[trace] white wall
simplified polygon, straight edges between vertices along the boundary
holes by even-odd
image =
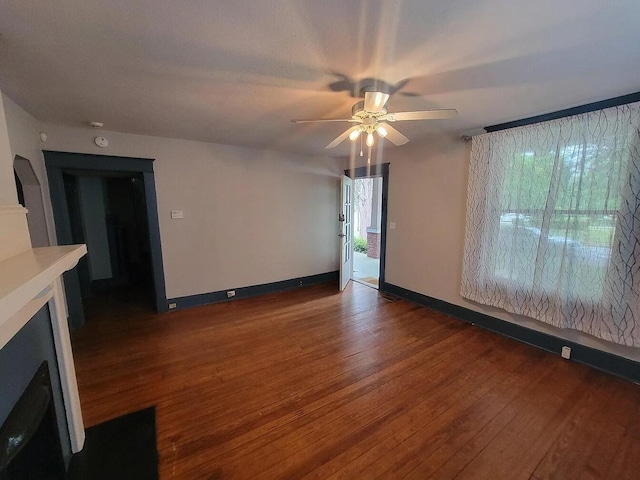
[[[505,320],[629,358],[640,361],[640,350],[616,345],[572,330],[558,329],[544,323],[466,300],[460,294],[466,209],[466,204],[470,143],[465,144],[457,137],[438,136],[421,143],[412,142],[403,147],[386,149],[381,157],[372,159],[377,163],[390,162],[388,213],[388,222],[396,222],[396,230],[387,229],[386,281],[398,286]]]
[[[0,261],[23,252],[31,248],[31,241],[26,216],[26,209],[17,204],[18,199],[13,166],[13,157],[10,145],[4,104],[1,91],[0,94]]]
[[[41,124],[37,120],[25,111],[8,97],[2,96],[4,104],[11,155],[11,165],[17,155],[28,160],[36,176],[41,189],[41,203],[45,204],[44,215],[44,222],[39,213],[32,211],[28,216],[37,215],[37,218],[29,218],[29,228],[32,233],[33,246],[43,246],[54,243],[55,238],[53,216],[50,208],[46,208],[49,203],[49,194],[45,168],[44,167],[42,150],[47,145],[39,140],[39,135]]]
[[[167,297],[172,298],[271,282],[338,270],[337,224],[338,198],[338,178],[341,174],[341,162],[332,158],[271,151],[104,131],[99,132],[112,142],[107,149],[101,149],[92,144],[97,132],[91,129],[41,124],[10,100],[4,97],[13,107],[6,113],[11,138],[28,139],[20,155],[35,161],[34,169],[46,183],[42,158],[35,159],[35,152],[41,149],[156,159],[154,165]],[[173,209],[184,209],[184,219],[172,220],[169,213]],[[37,133],[41,130],[48,134],[48,142],[41,145]],[[47,213],[51,211],[47,187],[46,201]],[[32,154],[24,152],[29,144]]]
[[[17,204],[17,194],[13,169],[13,157],[10,146],[3,98],[0,91],[0,205],[12,205]]]

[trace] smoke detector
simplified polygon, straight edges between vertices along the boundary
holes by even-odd
[[[91,121],[93,122],[89,122],[89,126],[96,129],[102,128],[104,126],[103,123],[99,122]]]

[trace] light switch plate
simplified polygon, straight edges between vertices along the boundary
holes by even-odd
[[[183,210],[171,210],[171,218],[174,219],[180,219],[184,218]]]
[[[396,229],[396,222],[390,222],[389,224],[389,228],[393,230],[394,229]]]

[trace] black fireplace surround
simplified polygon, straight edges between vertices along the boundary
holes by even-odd
[[[0,428],[0,480],[11,480],[15,479],[26,480],[57,480],[66,478],[65,463],[57,423],[48,363],[44,360]]]
[[[151,407],[119,417],[87,429],[83,451],[72,455],[62,393],[48,308],[46,304],[0,351],[0,480],[27,480],[35,478],[42,480],[63,478],[70,480],[158,480],[158,456],[156,444],[155,407]]]
[[[44,360],[0,428],[0,480],[152,480],[158,480],[158,457],[156,445],[155,407],[151,407],[119,417],[87,429],[84,449],[72,457],[67,470],[57,423],[48,363]]]

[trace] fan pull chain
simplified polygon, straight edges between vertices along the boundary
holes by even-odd
[[[363,139],[361,134],[360,137],[361,148],[360,153],[360,157],[363,157]]]
[[[370,164],[371,162],[371,153],[372,147],[370,146],[368,146],[368,159],[367,163]]]

